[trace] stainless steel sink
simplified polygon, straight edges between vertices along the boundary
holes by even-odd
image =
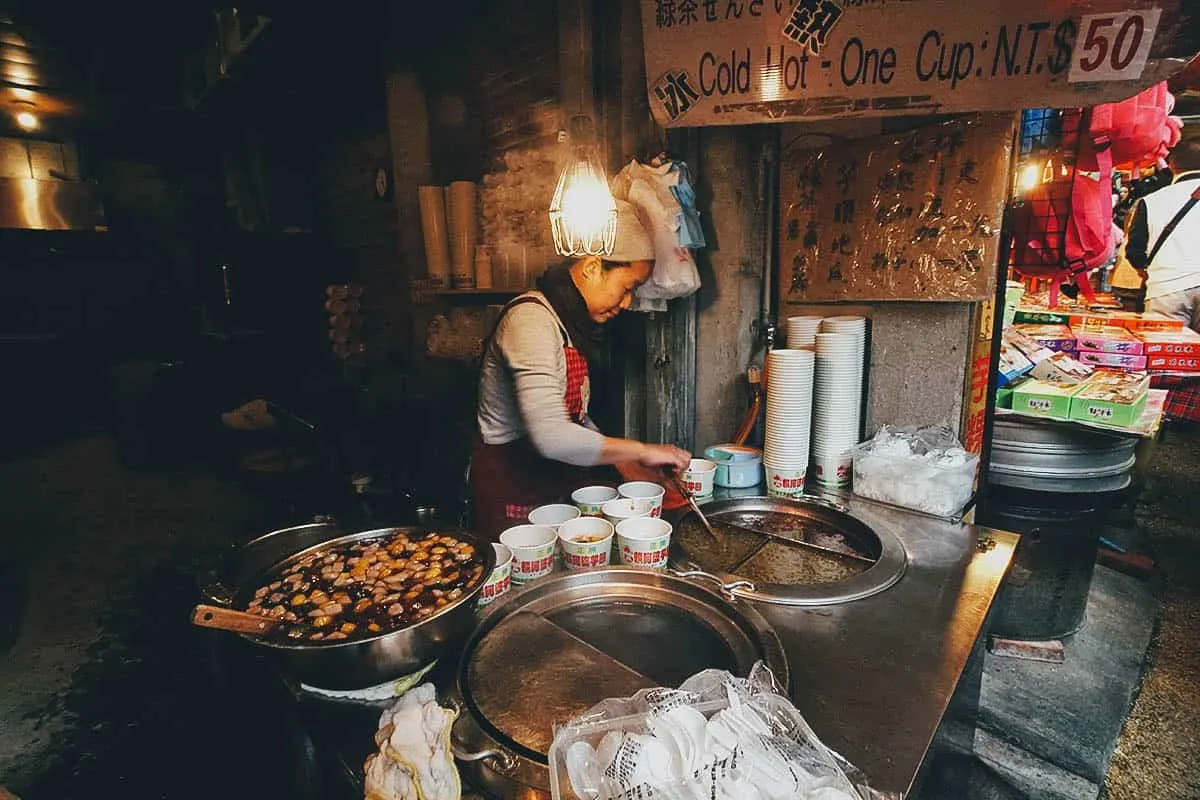
[[[709,580],[733,596],[753,601],[796,606],[816,606],[849,602],[874,595],[894,585],[903,575],[909,559],[899,538],[887,529],[869,527],[836,503],[817,498],[794,500],[766,497],[745,497],[707,504],[702,508],[714,530],[710,535],[694,512],[685,513],[677,522],[672,542],[672,564],[680,576]]]

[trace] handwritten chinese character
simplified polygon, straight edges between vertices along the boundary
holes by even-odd
[[[900,170],[896,176],[896,185],[898,190],[903,191],[913,191],[915,184],[915,174],[909,170]]]
[[[842,270],[842,263],[840,260],[835,262],[829,269],[828,280],[831,281],[844,281]]]
[[[839,174],[837,180],[837,184],[843,195],[846,194],[857,177],[857,162],[851,162],[848,164],[843,164],[839,166]]]
[[[884,224],[910,218],[913,214],[913,210],[912,206],[907,206],[901,203],[897,203],[890,206],[882,206],[877,210],[875,219],[879,224]]]
[[[896,255],[893,260],[893,271],[898,271],[909,264],[909,259],[904,258],[900,255]]]
[[[745,10],[745,0],[727,0],[725,16],[727,20],[731,18],[740,19]]]
[[[842,233],[834,239],[831,245],[831,252],[836,254],[849,255],[853,254],[850,237],[846,234]]]
[[[962,257],[965,269],[972,274],[978,273],[983,267],[983,252],[979,249],[971,249],[962,251]]]
[[[973,160],[969,159],[965,161],[960,169],[958,180],[960,183],[964,182],[970,184],[978,184],[980,179],[974,175],[978,164]]]
[[[914,134],[903,144],[898,156],[901,163],[912,164],[919,162],[922,156],[918,137]]]
[[[819,227],[816,220],[810,220],[807,225],[803,243],[804,247],[809,249],[817,247],[819,243]]]
[[[796,206],[802,210],[811,210],[816,204],[816,190],[810,187],[800,188],[800,192]]]
[[[939,219],[944,216],[943,203],[943,198],[939,195],[931,195],[919,214],[922,219],[933,220]]]
[[[677,11],[677,23],[680,25],[686,25],[698,22],[697,12],[698,8],[698,3],[694,0],[680,0]]]
[[[853,223],[855,212],[855,199],[847,199],[834,205],[834,217],[835,221],[846,224]]]
[[[871,270],[874,272],[878,272],[886,270],[889,264],[889,260],[886,254],[882,252],[877,252],[873,254],[871,261]]]
[[[673,26],[675,19],[675,4],[674,0],[656,0],[656,26],[659,28],[667,28]]]
[[[793,258],[792,265],[792,274],[790,292],[795,292],[797,291],[806,292],[809,287],[807,261],[807,257],[802,254],[798,254]]]
[[[879,179],[877,183],[877,187],[880,191],[889,192],[894,191],[897,185],[896,178],[896,171],[893,169],[888,169]]]
[[[938,154],[952,156],[957,153],[964,143],[964,133],[961,128],[957,128],[952,131],[947,133],[943,133],[938,136],[936,142],[936,149]]]
[[[813,55],[819,54],[821,48],[827,43],[828,35],[843,13],[842,6],[834,0],[800,0],[794,7],[782,31],[786,37],[802,47],[806,46]]]
[[[915,244],[926,240],[935,239],[939,237],[943,230],[941,226],[921,225],[916,228],[910,241]]]
[[[786,238],[793,241],[798,239],[800,235],[800,223],[798,219],[793,218],[788,221],[786,234]]]
[[[822,185],[821,164],[818,158],[813,158],[808,163],[797,175],[797,185],[801,188],[820,188]]]

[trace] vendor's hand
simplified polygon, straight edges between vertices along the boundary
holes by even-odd
[[[692,456],[689,452],[673,445],[646,444],[638,461],[642,466],[661,469],[669,473],[679,473],[687,470]]]

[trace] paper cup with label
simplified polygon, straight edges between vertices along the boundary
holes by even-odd
[[[507,593],[511,587],[511,570],[513,559],[512,553],[506,545],[499,543],[493,543],[496,559],[496,565],[484,586],[477,602],[478,607],[485,606]]]
[[[693,458],[689,463],[688,469],[682,474],[682,480],[685,486],[695,497],[706,498],[714,493],[714,483],[717,467],[715,462],[707,459]]]
[[[764,462],[768,494],[772,496],[785,497],[792,497],[804,493],[807,467],[799,464],[779,465]]]
[[[583,516],[601,516],[603,504],[620,496],[616,489],[606,486],[590,486],[580,488],[574,491],[570,497]]]
[[[581,512],[575,505],[561,503],[555,503],[537,507],[530,512],[528,519],[531,524],[549,527],[557,531],[558,527],[565,522],[579,517]]]
[[[550,573],[554,570],[557,535],[554,529],[544,526],[525,524],[506,529],[500,536],[500,541],[512,552],[511,573],[512,582],[527,583]]]
[[[602,517],[580,517],[561,524],[558,535],[565,565],[571,570],[581,570],[608,566],[611,552],[614,533],[614,526]]]
[[[603,517],[613,525],[616,526],[627,519],[645,516],[649,516],[648,512],[639,511],[634,501],[628,498],[621,497],[609,501],[603,504],[602,509]]]
[[[619,496],[632,500],[636,511],[654,517],[661,517],[665,492],[664,487],[656,483],[645,481],[633,481],[621,484],[618,488]]]
[[[665,569],[669,556],[670,541],[673,528],[671,524],[661,518],[649,517],[638,517],[623,521],[616,528],[618,546],[622,564],[651,569]]]
[[[816,473],[816,480],[823,485],[837,486],[844,485],[850,482],[852,467],[852,455],[847,452],[839,455],[829,455],[817,454],[814,458]]]

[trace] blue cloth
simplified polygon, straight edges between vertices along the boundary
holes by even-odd
[[[698,211],[695,205],[695,192],[689,180],[687,165],[681,161],[673,161],[671,172],[678,176],[677,183],[668,187],[680,206],[679,219],[679,238],[681,246],[694,249],[706,247],[706,242]]]

